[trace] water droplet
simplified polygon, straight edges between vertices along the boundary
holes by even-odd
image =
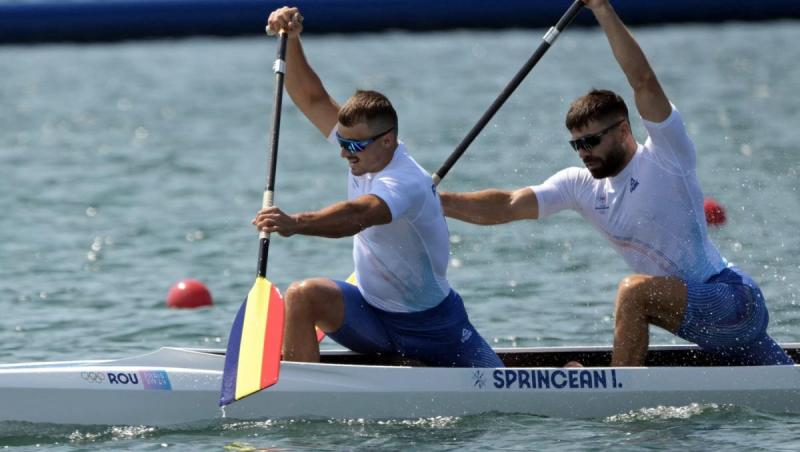
[[[135,130],[134,135],[135,139],[138,141],[142,141],[147,139],[149,135],[149,131],[145,128],[141,126]]]
[[[203,231],[198,230],[187,233],[185,237],[187,241],[191,242],[203,240],[204,239],[204,235]]]
[[[132,108],[132,104],[130,100],[126,98],[122,98],[117,101],[117,109],[121,111],[128,111]]]

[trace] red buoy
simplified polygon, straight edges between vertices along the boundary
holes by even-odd
[[[171,308],[195,308],[212,305],[212,297],[207,287],[202,282],[192,279],[183,279],[172,286],[167,295],[167,306]]]
[[[726,221],[726,214],[723,206],[711,197],[706,197],[704,200],[704,207],[705,217],[708,225],[715,226],[722,226]]]

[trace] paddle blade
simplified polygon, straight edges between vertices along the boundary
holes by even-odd
[[[285,308],[283,298],[275,286],[263,277],[258,277],[238,312],[230,332],[223,373],[220,406],[224,406],[275,384],[278,380],[283,336],[284,312]]]

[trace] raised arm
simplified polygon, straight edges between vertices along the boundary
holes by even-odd
[[[300,36],[303,29],[302,23],[303,19],[298,8],[290,7],[282,7],[272,12],[269,17],[267,28],[269,32],[277,32],[282,29],[288,33],[286,64],[286,73],[284,83],[287,92],[295,104],[326,138],[337,122],[339,106],[330,96],[325,89],[321,81],[309,64],[304,54]]]
[[[276,207],[267,208],[260,211],[252,222],[257,227],[271,233],[276,232],[284,236],[290,236],[296,234],[336,238],[351,236],[369,227],[391,222],[392,218],[390,209],[384,201],[375,195],[364,195],[353,200],[336,203],[317,211],[288,215]]]
[[[643,119],[654,122],[661,122],[667,118],[672,111],[668,100],[642,50],[632,35],[618,16],[608,0],[582,0],[593,12],[598,22],[606,35],[614,55],[634,91],[636,107]]]
[[[489,189],[481,191],[464,193],[440,192],[441,202],[446,216],[474,224],[487,225],[502,224],[525,219],[536,219],[538,215],[538,203],[535,194],[528,186],[514,191],[506,191],[495,189]]]

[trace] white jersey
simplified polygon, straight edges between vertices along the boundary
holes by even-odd
[[[348,199],[352,200],[364,195],[375,195],[385,202],[391,211],[392,221],[387,224],[369,227],[354,236],[353,252],[357,285],[367,302],[380,309],[391,312],[417,312],[437,306],[452,290],[445,276],[449,259],[449,233],[439,198],[431,177],[407,152],[404,144],[400,143],[394,152],[391,162],[379,172],[355,176],[349,172],[348,181]]]
[[[576,210],[605,236],[635,272],[658,276],[673,276],[688,282],[703,282],[726,267],[727,263],[708,237],[703,204],[703,195],[697,178],[695,148],[687,134],[680,113],[673,107],[670,116],[661,123],[643,121],[649,135],[643,146],[639,144],[634,157],[617,176],[596,180],[586,168],[568,168],[557,173],[542,184],[532,187],[539,204],[539,219],[565,209]]]

